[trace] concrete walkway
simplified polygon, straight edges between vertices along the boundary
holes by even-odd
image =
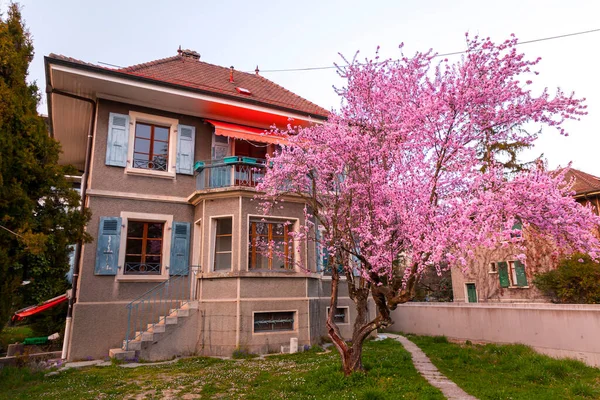
[[[394,334],[385,333],[384,335],[400,342],[407,351],[411,353],[413,362],[416,368],[423,377],[432,385],[441,390],[445,397],[450,400],[477,400],[477,398],[468,394],[459,387],[452,381],[442,374],[439,371],[431,362],[422,350],[415,344],[403,336]]]

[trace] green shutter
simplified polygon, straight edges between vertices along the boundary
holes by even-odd
[[[170,262],[169,271],[170,275],[188,275],[189,267],[190,232],[190,223],[184,222],[173,222]]]
[[[500,286],[503,288],[507,288],[510,286],[510,282],[508,272],[508,266],[507,262],[503,261],[497,263],[498,267],[499,278],[500,282]]]
[[[525,271],[525,266],[518,260],[514,262],[514,266],[516,274],[517,280],[517,286],[521,287],[529,285],[528,284],[527,279]]]
[[[177,152],[176,173],[191,175],[194,173],[194,154],[195,132],[195,126],[178,125],[177,144]]]
[[[323,268],[322,269],[321,256],[321,248],[320,250],[321,245],[320,240],[321,242],[321,234],[319,229],[318,228],[318,224],[314,224],[315,234],[315,262],[316,260],[315,271],[317,272],[321,272]]]
[[[114,166],[126,167],[127,163],[129,131],[129,116],[115,113],[109,113],[109,125],[107,139],[106,159],[105,164]]]
[[[118,268],[119,251],[121,230],[121,218],[117,217],[100,217],[99,231],[97,239],[97,246],[95,270],[95,275],[116,275]]]
[[[474,283],[467,283],[466,286],[467,290],[467,294],[468,302],[471,303],[477,303],[477,300],[476,287]]]

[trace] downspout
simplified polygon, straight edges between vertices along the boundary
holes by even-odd
[[[86,156],[83,175],[81,183],[81,206],[80,210],[83,216],[85,212],[87,187],[90,167],[91,163],[92,149],[96,112],[97,102],[91,99],[59,90],[54,89],[49,85],[46,93],[59,95],[90,103],[92,106],[92,112],[90,122],[90,127],[87,138],[86,149]],[[76,301],[80,266],[82,253],[83,239],[77,244],[75,251],[75,259],[72,282],[72,289],[68,301],[68,306],[61,359],[66,360],[68,355],[68,351],[71,338],[73,307]]]

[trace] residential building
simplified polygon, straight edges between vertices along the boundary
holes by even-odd
[[[324,122],[329,112],[255,73],[248,73],[203,62],[195,51],[180,51],[172,57],[124,68],[106,68],[52,53],[45,60],[51,133],[63,146],[62,163],[75,165],[82,173],[82,196],[93,217],[87,227],[94,241],[79,248],[72,324],[67,337],[68,360],[103,358],[109,355],[122,358],[136,356],[150,360],[187,354],[230,355],[236,349],[262,353],[276,351],[296,338],[300,346],[314,344],[324,335],[330,285],[318,262],[314,245],[291,241],[290,233],[304,223],[304,202],[291,196],[270,215],[265,215],[255,198],[255,187],[265,172],[265,158],[286,140],[279,135],[264,132],[272,127],[307,126]],[[337,318],[343,332],[349,333],[352,310],[348,297],[342,293]],[[272,242],[277,251],[258,248],[261,238]]]
[[[523,230],[522,234],[527,246],[526,254],[527,264],[525,265],[514,257],[514,252],[510,246],[500,246],[493,250],[486,250],[478,251],[476,259],[469,264],[469,268],[464,273],[459,269],[452,269],[452,275],[453,297],[455,302],[547,302],[548,300],[535,286],[532,282],[535,274],[545,272],[556,268],[560,256],[554,254],[554,249],[551,244],[544,241],[538,237],[533,238],[527,230]],[[590,205],[597,215],[600,209],[600,178],[570,167],[565,174],[565,180],[569,182],[573,181],[574,198],[582,205]],[[514,227],[521,229],[520,225]]]

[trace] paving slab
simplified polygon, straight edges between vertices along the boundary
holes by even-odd
[[[415,344],[402,335],[392,334],[386,333],[387,336],[400,342],[403,346],[411,355],[415,367],[422,376],[433,386],[440,389],[446,398],[450,400],[477,400],[477,398],[467,393],[452,381],[450,380],[437,369],[421,349]]]

